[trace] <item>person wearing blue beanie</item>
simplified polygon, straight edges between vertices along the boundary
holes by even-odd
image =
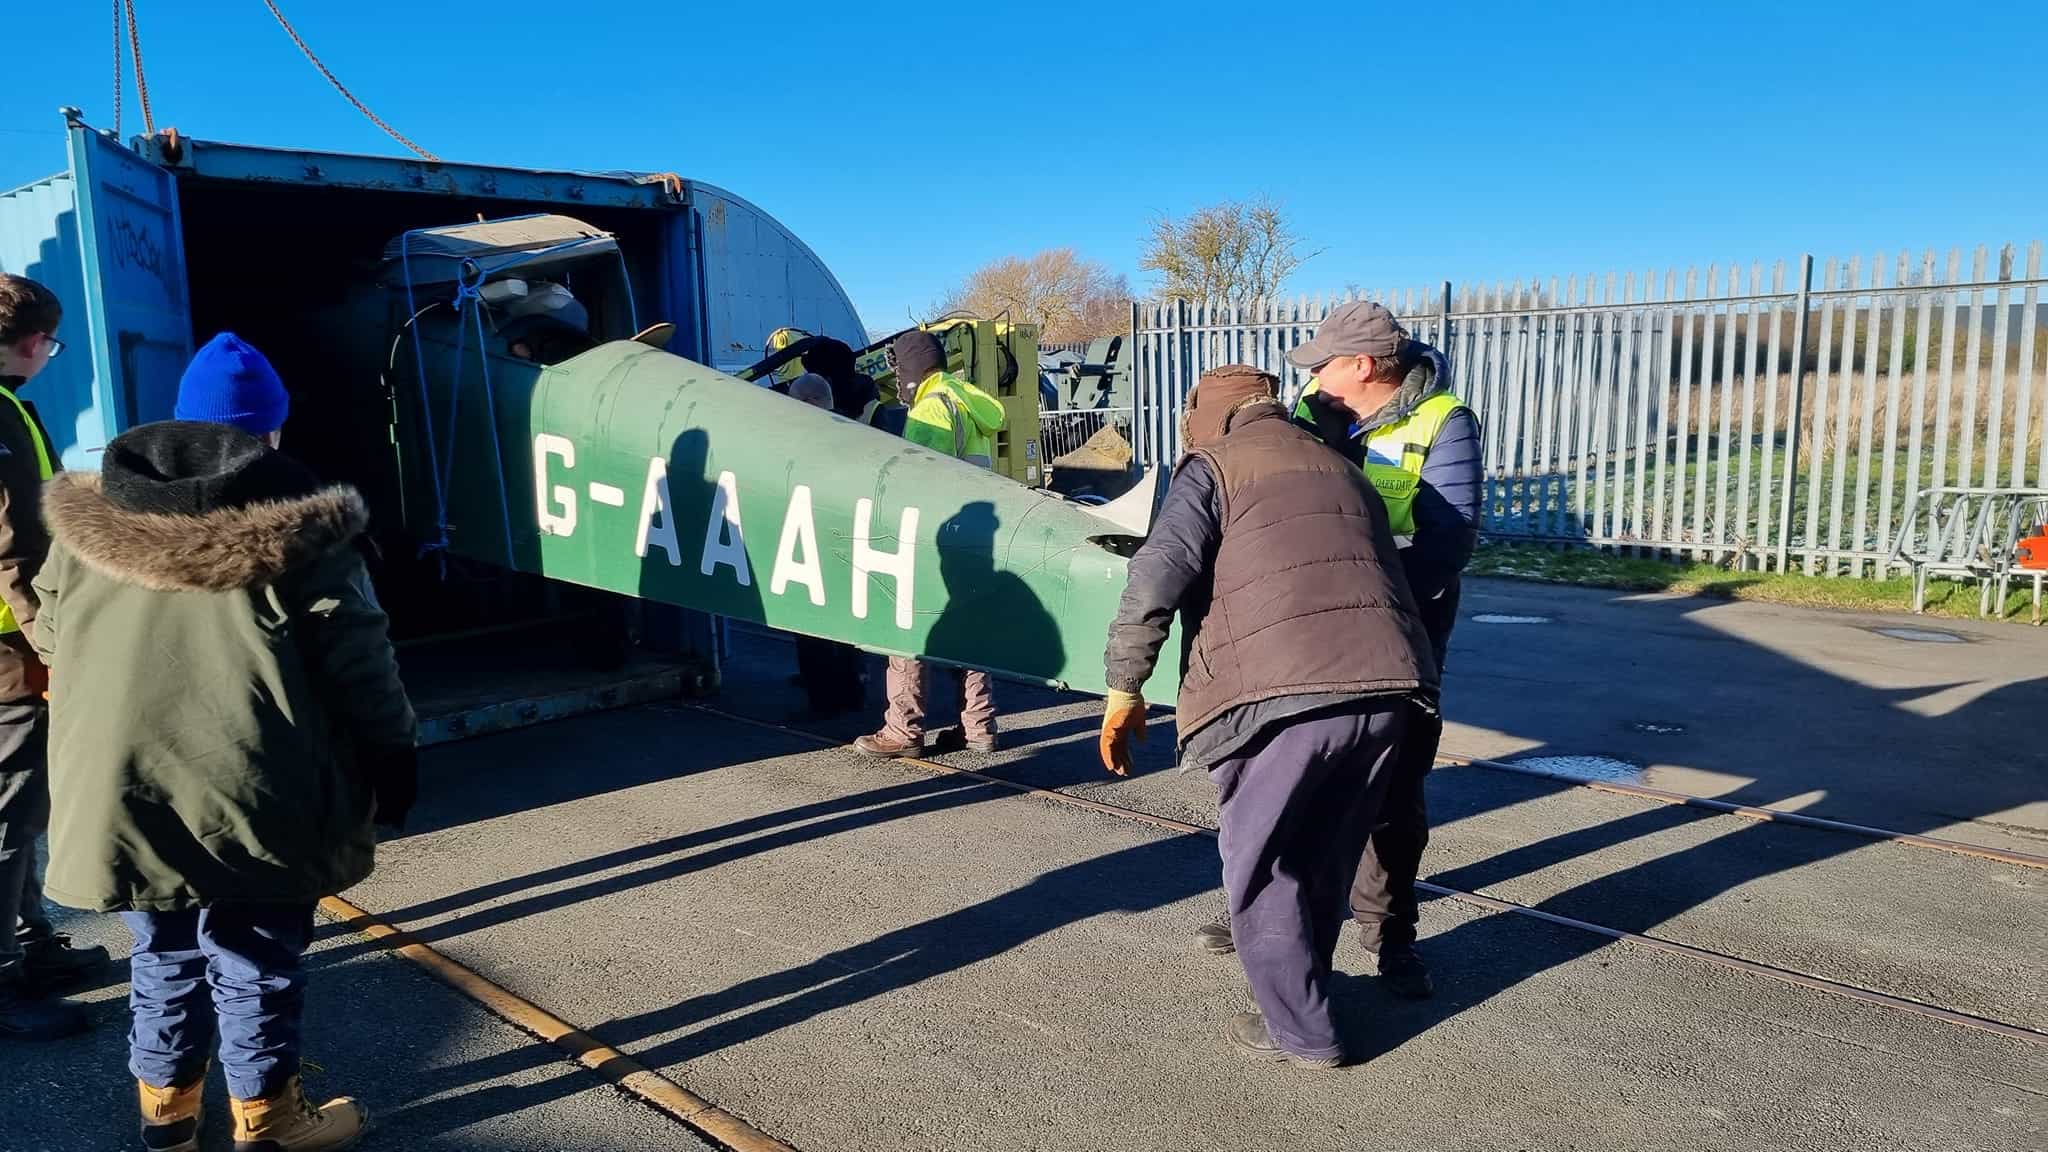
[[[418,795],[418,728],[366,563],[371,510],[356,487],[329,483],[277,447],[290,404],[277,375],[258,351],[228,332],[211,339],[184,372],[172,419],[147,421],[108,440],[96,473],[57,473],[41,495],[50,543],[33,588],[43,609],[27,639],[54,675],[48,720],[50,865],[42,893],[69,908],[120,913],[130,932],[128,1065],[145,1149],[196,1149],[210,1063],[225,1073],[236,1148],[308,1151],[351,1147],[367,1124],[367,1109],[349,1096],[315,1104],[302,1080],[306,965],[319,900],[354,886],[374,871],[377,825],[399,829]]]
[[[289,413],[289,394],[264,354],[230,331],[217,334],[195,354],[180,380],[174,415],[177,420],[226,424],[275,443],[273,435],[281,429]]]

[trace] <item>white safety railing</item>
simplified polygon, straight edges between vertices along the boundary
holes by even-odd
[[[1892,571],[1896,534],[1921,491],[1947,486],[2048,487],[2048,340],[2038,339],[2043,279],[2039,242],[2019,254],[2014,248],[1886,257],[1686,271],[1367,294],[1392,309],[1414,336],[1442,348],[1452,360],[1457,390],[1481,417],[1485,471],[1484,528],[1489,537],[1597,546],[1754,568],[1869,577]],[[1305,382],[1284,353],[1311,336],[1324,315],[1346,298],[1215,305],[1170,300],[1133,309],[1137,378],[1133,447],[1146,465],[1175,458],[1182,397],[1204,370],[1231,362],[1253,363],[1279,374],[1291,398]]]

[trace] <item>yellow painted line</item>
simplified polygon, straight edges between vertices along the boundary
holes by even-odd
[[[626,1094],[680,1122],[718,1146],[736,1152],[792,1152],[796,1150],[666,1078],[572,1024],[526,1000],[418,940],[404,930],[337,896],[321,900],[321,909],[333,919],[422,968],[501,1019],[555,1047]]]

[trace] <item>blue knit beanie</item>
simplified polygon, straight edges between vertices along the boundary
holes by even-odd
[[[289,412],[289,396],[273,368],[260,351],[232,333],[222,331],[197,352],[183,374],[174,411],[175,419],[226,424],[260,437],[282,428]]]

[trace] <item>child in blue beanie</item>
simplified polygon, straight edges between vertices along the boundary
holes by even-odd
[[[229,332],[200,349],[183,375],[173,419],[142,424],[109,441],[97,476],[60,473],[43,498],[52,544],[34,583],[44,609],[31,639],[54,674],[49,738],[52,844],[46,891],[61,905],[120,914],[131,933],[129,1060],[145,1150],[196,1150],[209,1064],[219,1063],[228,1089],[234,1148],[329,1152],[354,1145],[367,1125],[367,1109],[347,1096],[316,1104],[303,1083],[304,953],[314,938],[316,902],[361,882],[374,868],[375,825],[400,826],[417,793],[417,726],[358,542],[370,515],[354,487],[327,484],[277,448],[290,400],[264,355]]]
[[[260,351],[230,331],[217,334],[197,352],[181,377],[174,415],[177,420],[227,424],[269,441],[273,448],[278,446],[278,434],[289,414],[289,396],[275,370]]]

